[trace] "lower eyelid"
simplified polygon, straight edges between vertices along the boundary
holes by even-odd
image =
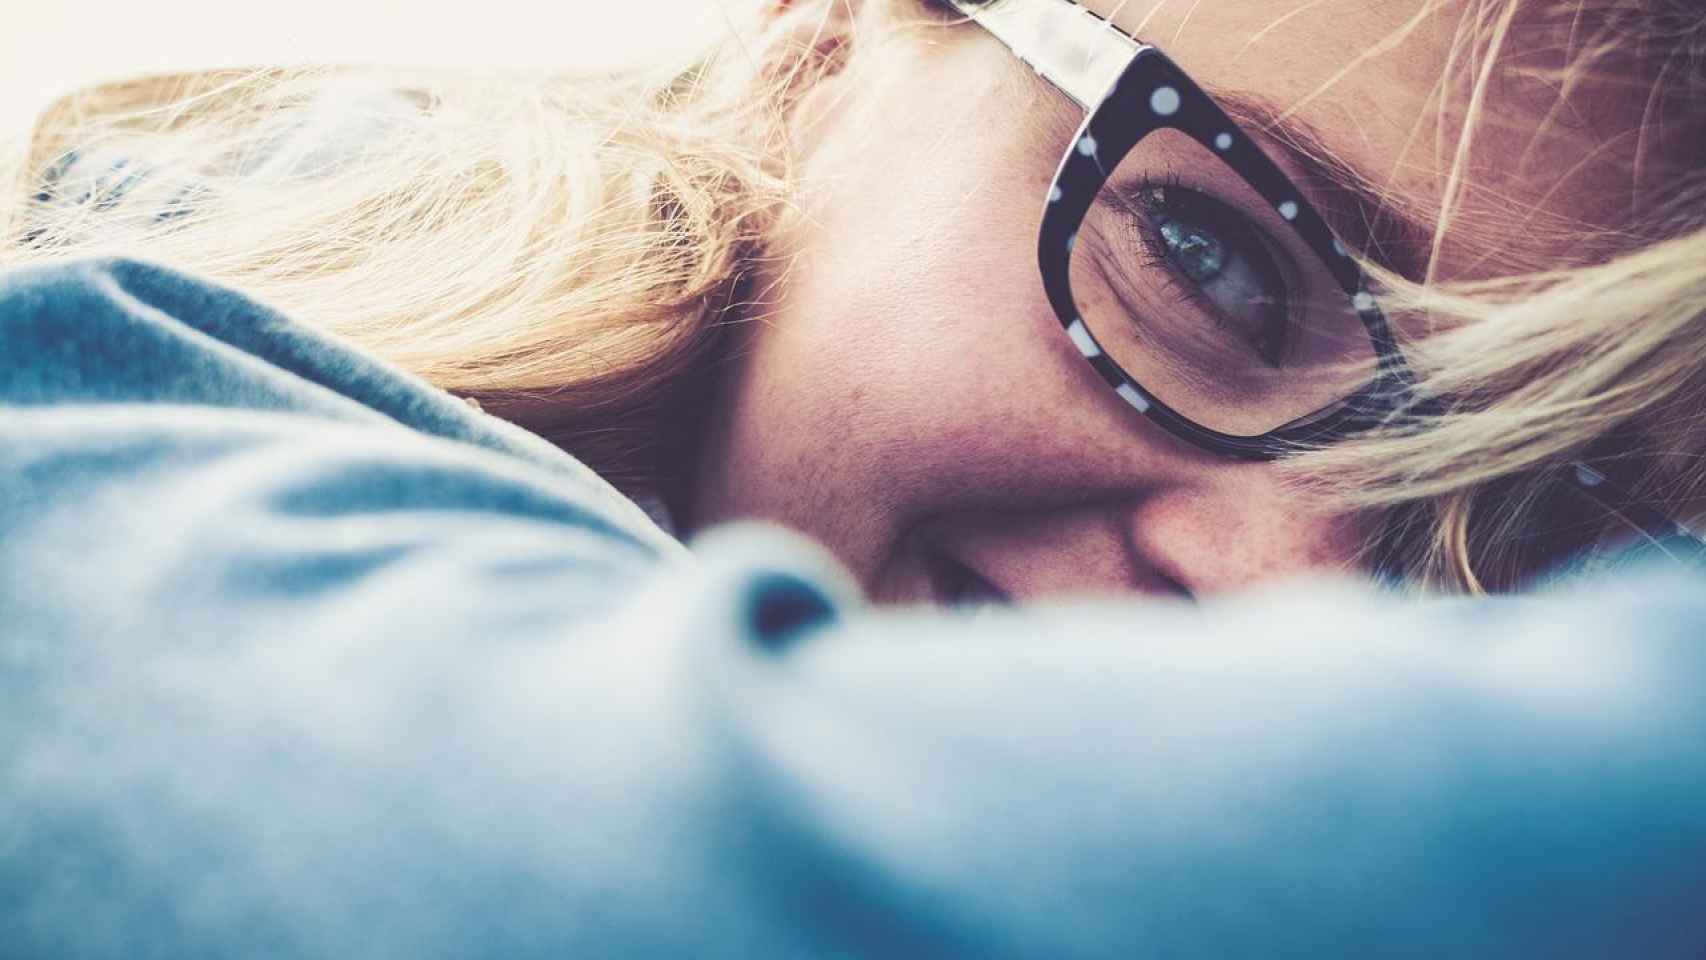
[[[1247,332],[1240,334],[1264,363],[1277,368],[1281,366],[1297,320],[1293,312],[1296,299],[1292,294],[1293,287],[1281,278],[1279,296],[1284,303],[1284,308],[1277,321],[1280,329],[1275,333],[1272,320],[1264,320],[1261,329],[1249,331],[1247,323],[1237,324]],[[1205,289],[1166,264],[1167,283],[1174,288],[1179,301],[1195,303],[1213,317],[1217,326],[1224,327],[1229,323],[1222,309]],[[1267,344],[1275,339],[1278,343],[1277,349],[1270,349]],[[1283,273],[1286,267],[1276,263],[1275,270]]]
[[[1229,321],[1201,284],[1189,278],[1169,255],[1158,228],[1147,212],[1120,205],[1115,208],[1121,232],[1135,234],[1134,244],[1144,267],[1159,270],[1168,288],[1165,293],[1177,302],[1191,304],[1211,315],[1218,327],[1225,327]],[[1266,363],[1276,366],[1280,363],[1296,323],[1293,305],[1302,301],[1297,295],[1299,284],[1294,281],[1297,271],[1290,255],[1268,237],[1265,230],[1251,222],[1247,227],[1273,266],[1286,308],[1281,323],[1285,326],[1280,336],[1279,360],[1270,359],[1274,352],[1265,349],[1262,341],[1270,336],[1267,330],[1253,331],[1254,335],[1240,334],[1250,349]],[[1116,297],[1128,314],[1138,319],[1143,313],[1114,284]],[[1170,184],[1170,189],[1193,189],[1179,184]],[[1242,213],[1227,205],[1228,210],[1241,217]],[[1242,257],[1242,248],[1235,248]]]

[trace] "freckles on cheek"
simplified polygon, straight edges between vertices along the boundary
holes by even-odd
[[[899,245],[876,240],[899,229],[870,211],[825,221],[813,240],[833,250],[814,249],[799,262],[759,363],[773,442],[786,449],[768,454],[777,485],[816,484],[822,497],[899,502],[924,492],[983,484],[1040,455],[1038,438],[1049,435],[1049,417],[1060,413],[1078,358],[1046,302],[1034,258],[1035,224],[1030,204],[998,203],[990,192],[963,202],[953,229]],[[920,216],[945,217],[941,204],[931,204]]]
[[[1341,570],[1365,558],[1363,549],[1379,531],[1379,517],[1373,514],[1339,511],[1298,498],[1273,467],[1265,465],[1241,465],[1221,470],[1224,486],[1211,488],[1210,500],[1217,504],[1239,504],[1241,511],[1228,515],[1242,517],[1241,523],[1223,526],[1243,542],[1224,544],[1224,549],[1251,557],[1253,571],[1294,570]],[[1211,534],[1203,532],[1205,542]]]

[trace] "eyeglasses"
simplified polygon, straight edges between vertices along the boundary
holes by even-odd
[[[1048,186],[1039,232],[1038,257],[1044,291],[1068,337],[1105,383],[1135,411],[1178,438],[1225,457],[1261,461],[1320,446],[1431,406],[1413,392],[1413,379],[1359,263],[1296,184],[1212,98],[1165,55],[1071,0],[949,0],[1087,113]],[[1697,558],[1706,558],[1706,544],[1674,520],[1628,496],[1598,460],[1570,465],[1573,484],[1658,543],[1684,542]]]

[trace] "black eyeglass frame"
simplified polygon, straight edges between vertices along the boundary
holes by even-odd
[[[1388,325],[1367,285],[1363,271],[1291,179],[1195,82],[1157,48],[1140,44],[1114,85],[1088,114],[1069,144],[1052,180],[1039,231],[1038,258],[1044,289],[1058,320],[1102,379],[1140,413],[1179,438],[1223,456],[1249,460],[1270,460],[1305,448],[1326,444],[1377,424],[1397,411],[1408,395],[1412,379]],[[1374,375],[1366,386],[1302,419],[1257,436],[1240,436],[1216,431],[1183,415],[1147,389],[1099,346],[1093,330],[1081,320],[1071,286],[1071,262],[1075,235],[1100,192],[1124,158],[1146,137],[1164,128],[1179,131],[1212,152],[1268,201],[1329,269],[1368,332],[1376,360]]]
[[[1054,66],[1028,56],[1003,32],[982,21],[982,15],[1008,0],[945,0],[953,8],[985,27],[1052,85],[1084,108],[1087,115],[1065,150],[1046,196],[1038,237],[1038,262],[1045,293],[1064,331],[1102,379],[1136,411],[1181,440],[1226,457],[1263,462],[1339,440],[1403,416],[1420,418],[1438,413],[1439,403],[1416,395],[1413,376],[1359,264],[1292,180],[1186,73],[1154,46],[1142,42],[1073,0],[1053,1],[1094,22],[1097,31],[1131,46],[1131,54],[1111,85],[1099,95],[1083,86],[1085,76],[1068,85],[1052,74]],[[1227,434],[1197,423],[1150,393],[1104,351],[1078,313],[1070,282],[1073,241],[1092,204],[1122,160],[1146,137],[1161,129],[1177,130],[1213,152],[1279,211],[1335,277],[1368,332],[1376,354],[1375,373],[1368,384],[1318,412],[1255,437]],[[1631,477],[1611,478],[1622,464],[1609,441],[1567,467],[1564,478],[1578,490],[1624,520],[1652,544],[1686,561],[1706,566],[1706,539],[1665,513],[1631,496]]]

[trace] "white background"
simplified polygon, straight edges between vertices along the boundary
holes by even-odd
[[[141,72],[315,62],[534,67],[614,64],[644,58],[658,49],[692,49],[710,34],[727,30],[726,13],[756,0],[464,0],[454,3],[387,0],[0,0],[0,141],[22,136],[34,114],[53,98],[79,86]]]

